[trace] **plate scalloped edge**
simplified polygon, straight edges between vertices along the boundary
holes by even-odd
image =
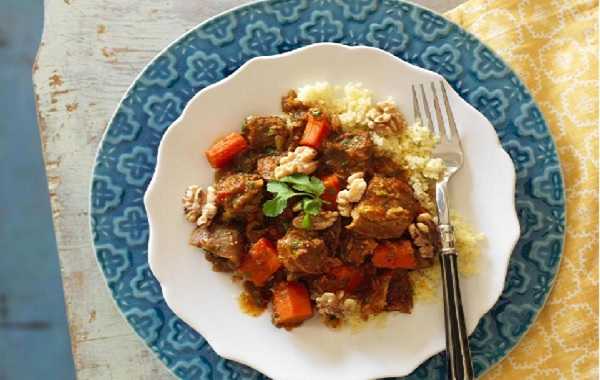
[[[199,299],[203,299],[202,288],[208,284],[193,289],[194,284],[189,283],[179,287],[167,284],[174,282],[174,272],[180,280],[182,269],[172,266],[171,251],[183,252],[186,248],[172,245],[174,239],[181,238],[184,242],[187,229],[183,237],[175,236],[172,228],[168,233],[159,227],[165,223],[173,226],[175,220],[182,219],[179,211],[166,215],[165,198],[174,197],[179,201],[179,193],[166,193],[166,189],[182,184],[173,173],[177,172],[185,155],[181,154],[167,162],[168,154],[185,151],[192,157],[195,151],[208,146],[189,146],[185,143],[200,131],[195,125],[211,124],[202,119],[202,112],[218,113],[216,104],[242,92],[246,88],[255,89],[253,79],[271,75],[270,82],[286,82],[285,73],[279,73],[274,67],[279,66],[296,73],[306,62],[327,61],[345,62],[362,55],[364,60],[388,71],[393,69],[401,76],[432,81],[442,77],[437,74],[410,64],[384,51],[365,46],[353,47],[330,43],[321,43],[307,46],[285,53],[271,56],[254,58],[246,62],[232,75],[201,90],[187,104],[179,118],[172,124],[163,137],[158,151],[157,166],[144,198],[150,228],[149,253],[150,268],[161,284],[166,302],[173,311],[205,337],[219,355],[252,366],[266,374],[278,375],[258,358],[251,358],[251,351],[238,338],[232,340],[215,333],[216,321],[197,319],[185,302],[178,302],[174,294],[178,292],[193,291]],[[496,157],[494,172],[507,181],[487,186],[504,188],[499,198],[507,197],[507,205],[500,201],[499,214],[508,213],[505,218],[498,218],[504,222],[506,234],[499,241],[508,241],[507,245],[494,252],[504,258],[501,262],[493,262],[493,267],[500,266],[488,275],[484,273],[481,277],[496,284],[488,297],[476,293],[471,299],[485,298],[485,303],[471,302],[477,306],[476,311],[471,311],[476,317],[468,318],[468,329],[472,332],[478,320],[494,305],[501,293],[511,253],[519,237],[519,225],[515,210],[514,197],[515,173],[512,161],[501,145],[492,125],[475,109],[450,89],[450,102],[460,104],[453,107],[459,123],[476,125],[469,134],[477,133],[476,140],[490,156]],[[439,344],[429,348],[403,370],[387,369],[379,363],[380,371],[372,376],[385,377],[408,374],[429,357],[443,350],[443,345]],[[209,179],[193,182],[208,185],[213,170],[205,166],[201,171],[207,171]],[[256,90],[263,96],[273,91],[270,85]],[[466,155],[474,150],[463,141]],[[203,109],[190,116],[190,109],[199,107]],[[193,278],[202,278],[207,274],[196,273]],[[358,69],[358,77],[362,78],[367,74]],[[185,168],[186,173],[193,172],[195,166]],[[253,110],[256,102],[243,99],[252,104],[249,109]],[[224,119],[211,115],[212,121]],[[242,319],[228,323],[243,324]],[[181,263],[180,266],[187,267],[192,263]],[[171,281],[166,280],[167,274],[172,274]],[[385,60],[393,67],[385,67]],[[467,114],[462,108],[466,108],[472,114]],[[442,337],[444,331],[435,331]],[[203,142],[213,139],[202,137]],[[193,176],[186,174],[184,181]],[[401,329],[405,325],[393,327]],[[273,349],[277,352],[285,348]],[[339,72],[345,69],[335,68]],[[471,284],[479,288],[480,284]],[[489,152],[496,150],[495,155]]]
[[[479,375],[501,359],[520,339],[534,320],[550,292],[561,257],[564,235],[564,195],[561,171],[555,147],[542,116],[522,82],[504,63],[499,57],[474,37],[456,25],[428,10],[407,3],[386,0],[369,11],[369,2],[363,5],[365,18],[354,22],[379,17],[379,22],[386,16],[381,13],[397,14],[400,22],[408,20],[408,24],[421,17],[421,26],[434,22],[433,34],[408,28],[407,33],[424,43],[439,49],[450,44],[451,37],[459,43],[487,54],[500,71],[478,80],[477,68],[465,78],[450,73],[454,78],[449,81],[459,93],[471,103],[477,105],[479,98],[471,94],[479,87],[465,79],[492,83],[491,87],[499,92],[488,91],[489,100],[495,100],[504,106],[496,116],[503,118],[502,125],[496,125],[503,144],[517,165],[517,206],[523,229],[520,240],[511,261],[504,295],[490,313],[495,323],[480,323],[471,339],[476,371]],[[197,343],[182,344],[172,329],[186,330],[186,326],[170,316],[155,289],[133,296],[126,282],[131,280],[132,266],[136,266],[142,277],[147,276],[149,285],[156,285],[141,263],[128,252],[124,252],[111,243],[134,238],[122,230],[118,234],[113,225],[117,217],[123,217],[123,183],[113,183],[110,174],[121,176],[128,174],[114,169],[121,153],[112,145],[140,140],[138,133],[119,133],[118,116],[131,116],[131,99],[138,90],[140,82],[154,81],[155,90],[164,91],[178,80],[167,76],[151,78],[150,71],[160,58],[170,62],[174,52],[193,46],[200,29],[214,26],[216,21],[226,19],[234,23],[254,17],[252,7],[262,12],[269,6],[266,2],[255,2],[211,18],[180,38],[163,51],[145,69],[127,92],[110,122],[98,152],[91,193],[91,225],[99,265],[119,307],[138,334],[178,377],[185,378],[215,371],[226,377],[238,373],[255,378],[260,375],[235,363],[219,360],[198,336],[186,338]],[[416,370],[409,378],[426,378],[430,374],[443,374],[444,364],[438,355]],[[319,11],[299,0],[298,14],[291,14],[288,23],[297,24],[303,13]],[[395,52],[409,61],[424,65],[419,59],[419,55],[408,50]],[[133,316],[149,315],[152,323],[142,327]],[[154,138],[145,137],[146,143],[156,148],[161,132],[159,127]],[[203,356],[181,354],[181,347],[194,348]],[[350,44],[362,43],[352,35],[336,40]],[[526,322],[511,330],[510,321],[523,317]],[[133,129],[139,129],[139,121],[132,119],[125,122]],[[226,76],[235,69],[235,58],[232,64],[220,74]],[[149,305],[133,307],[130,300],[146,301]],[[342,10],[336,9],[334,21],[343,20]],[[295,48],[293,41],[280,47],[284,51]],[[523,269],[533,264],[534,275],[528,275]],[[551,217],[549,225],[541,226],[541,218]],[[206,41],[205,45],[209,50],[218,46]],[[144,250],[135,249],[136,256],[143,256]],[[516,297],[518,302],[509,303],[507,297]],[[475,62],[473,52],[468,52],[471,63]],[[509,97],[519,105],[507,105]],[[527,289],[521,287],[524,282],[532,286]],[[512,122],[504,123],[507,114]],[[535,154],[539,156],[539,162],[535,162]],[[343,7],[339,1],[334,7]],[[182,94],[184,100],[191,94]],[[129,181],[121,181],[129,187]]]

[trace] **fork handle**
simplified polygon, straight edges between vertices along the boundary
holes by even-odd
[[[458,274],[457,261],[457,252],[453,249],[445,249],[440,256],[441,266],[442,266],[445,326],[448,369],[448,379],[453,380],[468,380],[473,379],[473,371],[471,362],[471,358],[462,305]]]

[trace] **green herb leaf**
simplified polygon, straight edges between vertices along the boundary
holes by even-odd
[[[281,182],[288,183],[292,186],[295,190],[305,192],[312,194],[317,197],[321,196],[324,191],[324,185],[322,181],[316,177],[310,176],[303,174],[292,174],[294,175],[287,176],[280,179]]]
[[[280,215],[284,211],[287,206],[287,202],[290,198],[302,194],[297,193],[290,189],[288,185],[284,183],[276,181],[272,181],[267,184],[267,191],[275,194],[274,198],[265,202],[263,205],[263,212],[266,216],[270,217],[274,217]]]
[[[302,221],[302,225],[301,225],[303,229],[310,229],[312,226],[312,219],[311,215],[305,213]]]
[[[267,191],[274,193],[278,195],[281,195],[289,193],[295,193],[289,187],[288,185],[282,182],[276,181],[269,181],[267,185]]]
[[[302,204],[304,213],[308,215],[312,215],[315,216],[319,214],[321,210],[321,207],[322,203],[320,199],[314,199],[304,198]]]
[[[264,214],[269,217],[275,217],[281,214],[287,206],[288,200],[293,197],[301,196],[302,208],[305,214],[303,221],[303,226],[307,225],[309,229],[311,225],[311,216],[319,215],[323,202],[319,197],[324,191],[324,186],[321,180],[315,177],[311,177],[303,174],[294,174],[283,178],[279,181],[269,181],[267,185],[267,190],[271,193],[275,194],[274,198],[265,202],[262,209]]]
[[[264,214],[269,217],[275,217],[279,215],[284,211],[287,206],[287,198],[280,197],[276,197],[270,200],[266,201],[263,205],[262,209]]]

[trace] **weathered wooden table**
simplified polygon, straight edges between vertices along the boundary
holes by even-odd
[[[240,0],[176,0],[164,1],[102,0],[45,0],[44,31],[33,73],[38,119],[44,154],[56,233],[75,364],[79,379],[160,379],[169,377],[168,371],[143,344],[117,310],[95,260],[89,229],[89,189],[92,169],[97,148],[108,121],[128,86],[149,61],[170,42],[208,17],[245,2]],[[416,2],[441,12],[458,5],[464,0],[417,0]]]

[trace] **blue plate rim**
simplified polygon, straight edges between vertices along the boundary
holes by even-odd
[[[495,361],[477,376],[483,376],[496,366],[517,347],[525,337],[539,317],[555,286],[564,255],[566,230],[567,197],[566,199],[564,172],[561,164],[555,139],[545,117],[536,101],[519,73],[513,70],[511,66],[493,49],[475,35],[458,24],[439,13],[424,6],[409,0],[393,0],[400,4],[405,3],[417,9],[437,15],[453,27],[471,37],[480,45],[488,49],[495,58],[504,64],[523,86],[523,90],[531,98],[531,102],[540,112],[539,116],[542,120],[548,134],[550,143],[557,159],[556,168],[560,175],[560,184],[563,198],[560,206],[566,218],[560,223],[563,231],[560,235],[560,254],[551,280],[539,308],[536,309],[526,329],[519,336],[512,346],[506,348],[502,357]],[[118,102],[116,107],[107,123],[95,153],[94,164],[89,184],[90,194],[88,206],[90,218],[89,230],[91,237],[95,235],[93,216],[93,185],[96,174],[98,160],[107,136],[123,103],[132,93],[137,83],[147,72],[149,67],[159,58],[202,27],[214,21],[231,13],[273,2],[273,0],[253,0],[247,3],[230,8],[206,19],[183,33],[154,55],[141,69]],[[128,321],[128,325],[143,344],[156,358],[162,361],[158,352],[153,351],[146,340],[139,334],[127,319],[115,296],[111,294],[111,298],[119,313],[124,319]],[[99,260],[96,255],[96,263],[101,273],[104,282],[110,291],[110,285]],[[171,366],[165,364],[166,368],[176,377],[180,377]],[[511,258],[522,237],[520,235],[511,254]],[[92,243],[95,253],[97,254],[97,245],[92,237]],[[229,77],[232,72],[216,82],[217,83]],[[516,192],[514,202],[516,208],[518,196]],[[420,67],[417,63],[406,62]],[[497,133],[502,148],[502,141]],[[386,0],[379,0],[383,3]],[[175,123],[177,119],[170,123]],[[388,53],[393,54],[384,49]],[[468,100],[464,100],[471,104]]]

